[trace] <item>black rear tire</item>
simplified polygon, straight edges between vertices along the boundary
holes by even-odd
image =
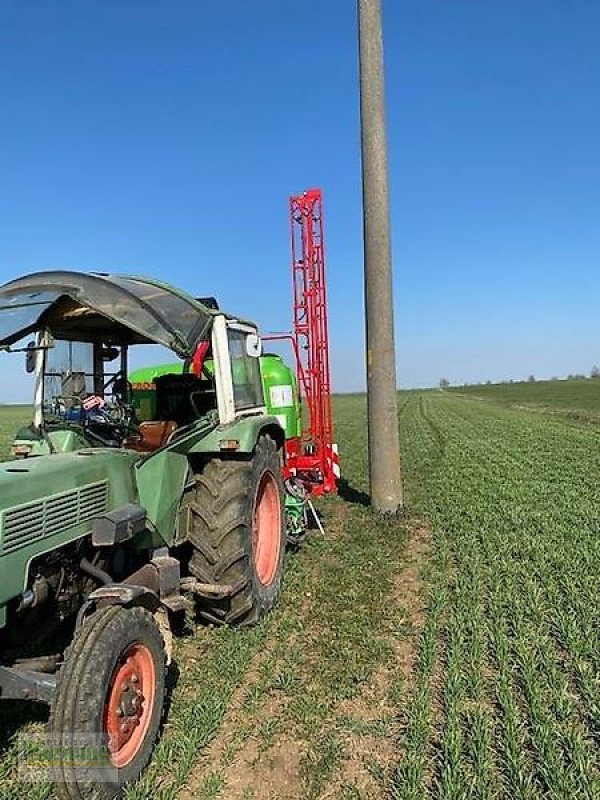
[[[190,512],[190,527],[188,534],[193,551],[190,561],[190,573],[200,581],[232,587],[232,594],[225,599],[200,601],[199,613],[207,620],[216,624],[247,625],[256,623],[273,607],[281,591],[286,540],[284,514],[284,492],[281,471],[281,454],[274,440],[269,435],[262,435],[249,462],[216,458],[209,461],[196,477],[196,484],[188,501]],[[271,532],[269,553],[258,543],[262,541],[256,530],[257,509],[262,509],[266,491],[271,495],[271,513],[266,515]]]
[[[119,796],[124,785],[136,779],[149,762],[160,727],[164,702],[166,662],[163,639],[151,613],[143,608],[126,609],[112,606],[98,610],[81,626],[66,654],[64,663],[59,675],[56,695],[51,709],[50,728],[56,748],[54,755],[56,791],[63,800],[111,800]],[[116,764],[118,755],[127,751],[110,752],[108,738],[109,705],[118,679],[131,662],[131,653],[142,653],[149,672],[138,677],[134,669],[133,676],[139,689],[139,700],[128,683],[125,694],[128,710],[125,717],[131,728],[131,757],[123,764]],[[102,766],[82,766],[75,754],[88,743],[91,749],[87,752],[98,753]],[[138,718],[132,709],[139,709]]]

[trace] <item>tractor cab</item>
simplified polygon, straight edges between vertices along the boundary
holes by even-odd
[[[224,425],[249,414],[264,413],[264,399],[259,363],[262,345],[255,325],[219,312],[215,302],[201,302],[164,283],[144,278],[56,271],[31,275],[6,284],[0,291],[0,348],[25,354],[26,370],[35,376],[33,424],[19,432],[12,451],[19,457],[72,451],[88,447],[124,448],[148,455],[168,444],[201,421]],[[137,348],[158,344],[179,358],[152,378],[152,403],[143,402],[143,389],[130,380],[129,370]]]

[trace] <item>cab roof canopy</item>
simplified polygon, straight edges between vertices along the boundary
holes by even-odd
[[[162,344],[184,358],[191,356],[198,342],[209,337],[215,310],[168,284],[142,277],[100,274],[88,274],[69,271],[49,271],[36,273],[14,280],[0,287],[0,346],[8,346],[36,331],[47,328],[55,338],[76,341],[96,342],[117,345],[155,343]]]

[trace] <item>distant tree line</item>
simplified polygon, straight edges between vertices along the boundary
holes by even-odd
[[[600,367],[597,365],[592,366],[589,376],[590,379],[600,379]],[[484,383],[487,385],[492,385],[493,383],[504,384],[512,384],[520,381],[516,381],[512,379],[506,379],[498,381],[493,381],[489,379]],[[567,376],[567,380],[583,380],[589,377],[581,373],[572,373]],[[439,385],[440,389],[447,389],[452,385],[447,378],[441,378],[439,381]],[[535,374],[530,374],[527,379],[527,382],[532,383],[538,382]],[[461,385],[464,387],[471,385],[483,385],[482,380],[473,384],[465,383]],[[555,381],[559,380],[558,376],[553,376],[550,380]]]

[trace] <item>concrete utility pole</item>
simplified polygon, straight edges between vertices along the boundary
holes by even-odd
[[[362,169],[363,176],[364,258],[366,330],[370,490],[372,506],[381,513],[395,513],[403,504],[400,464],[394,333],[386,130],[381,0],[358,0]]]

